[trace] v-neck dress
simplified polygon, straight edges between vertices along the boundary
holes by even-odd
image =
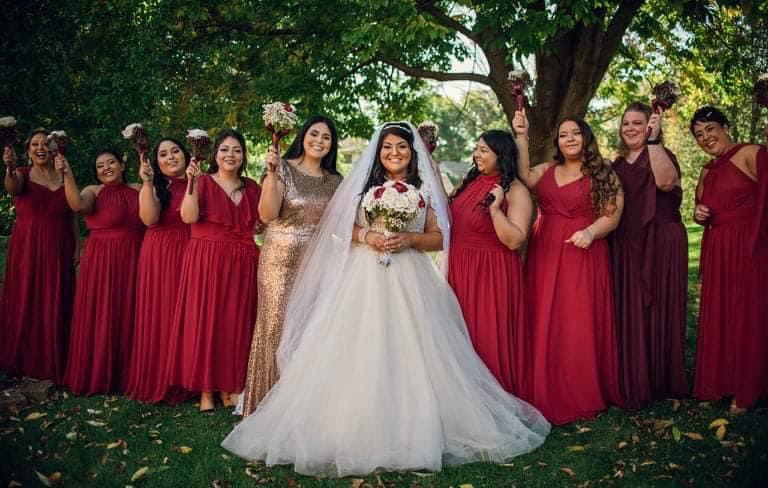
[[[254,240],[254,229],[259,221],[258,206],[261,190],[257,182],[243,177],[242,199],[236,205],[223,188],[209,175],[198,177],[199,220],[191,226],[191,238],[186,248],[181,268],[181,283],[173,317],[167,368],[168,384],[182,387],[190,391],[213,391],[240,392],[244,387],[250,342],[255,321],[257,301],[257,274],[259,250]]]

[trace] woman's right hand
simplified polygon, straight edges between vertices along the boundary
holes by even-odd
[[[192,158],[189,164],[186,169],[186,174],[189,179],[193,179],[200,175],[201,171],[198,162],[195,158]]]
[[[376,250],[382,253],[387,253],[387,241],[382,233],[370,231],[365,235],[365,241],[367,245]]]
[[[279,165],[280,163],[280,158],[278,153],[274,146],[270,145],[268,152],[265,158],[265,168],[268,173],[274,173]]]
[[[701,204],[696,204],[694,212],[694,220],[699,223],[704,224],[711,216],[711,212],[708,206]]]
[[[17,160],[16,155],[14,149],[10,146],[5,146],[3,153],[3,161],[6,166],[10,171],[16,168],[16,164]]]
[[[146,155],[142,153],[141,158],[141,162],[139,170],[139,175],[142,181],[147,183],[152,182],[153,178],[153,171],[151,167],[150,163]]]

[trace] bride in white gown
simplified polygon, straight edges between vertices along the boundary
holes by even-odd
[[[541,446],[551,426],[535,408],[504,391],[474,351],[458,303],[449,285],[424,251],[442,249],[448,253],[449,221],[447,203],[430,163],[427,151],[412,125],[403,122],[386,124],[377,130],[362,157],[331,200],[301,266],[289,305],[278,355],[281,377],[253,414],[238,424],[221,445],[235,454],[249,460],[264,460],[268,465],[292,464],[298,473],[319,476],[365,475],[378,468],[386,470],[440,470],[443,465],[482,461],[500,463]],[[400,234],[386,240],[379,221],[370,224],[358,204],[367,186],[382,184],[385,178],[415,182],[428,203]],[[389,267],[380,265],[378,253],[386,248],[394,252]]]

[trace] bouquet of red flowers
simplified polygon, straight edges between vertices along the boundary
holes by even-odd
[[[5,147],[11,147],[19,141],[18,132],[16,126],[16,119],[11,116],[8,116],[0,118],[0,146]]]
[[[524,92],[533,84],[530,76],[525,70],[513,70],[508,73],[507,89],[515,96],[517,108],[518,112],[524,109],[525,103],[525,96]]]
[[[420,209],[425,208],[426,204],[424,198],[417,188],[412,185],[399,181],[388,181],[381,185],[370,188],[363,198],[362,203],[363,208],[370,221],[381,220],[385,230],[385,238],[390,233],[401,232],[411,220],[416,217]],[[379,263],[387,267],[392,261],[391,254],[387,253],[379,257]]]
[[[439,128],[434,122],[430,121],[425,121],[420,124],[417,129],[420,136],[424,142],[430,154],[433,153],[437,146],[439,132]]]
[[[148,150],[150,145],[147,131],[140,123],[132,123],[125,127],[125,128],[122,132],[123,138],[130,140],[139,156],[139,164],[141,161]]]

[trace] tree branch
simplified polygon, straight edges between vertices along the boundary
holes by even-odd
[[[421,78],[427,78],[439,81],[471,81],[490,86],[490,81],[487,76],[475,73],[448,73],[418,68],[407,65],[399,60],[380,55],[376,58],[382,62],[394,67],[406,74],[412,77]]]
[[[439,24],[451,30],[457,31],[465,36],[479,45],[482,45],[482,39],[462,23],[451,17],[441,10],[435,5],[435,0],[416,1],[416,9],[428,14]]]
[[[621,2],[619,7],[611,20],[603,38],[602,47],[595,72],[601,79],[608,67],[615,54],[616,50],[632,21],[645,0],[626,0]]]

